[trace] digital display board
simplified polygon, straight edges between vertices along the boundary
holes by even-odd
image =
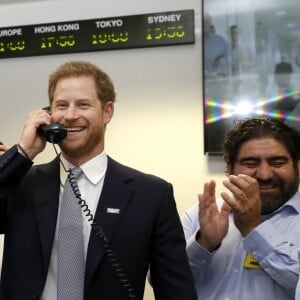
[[[164,12],[136,15],[112,17],[108,18],[61,22],[29,25],[0,28],[0,58],[6,58],[30,56],[82,52],[148,47],[187,44],[194,43],[194,10],[182,10],[176,11]]]

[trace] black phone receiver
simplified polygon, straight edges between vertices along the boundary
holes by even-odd
[[[38,129],[38,133],[43,137],[49,142],[52,143],[57,144],[63,140],[67,135],[67,131],[63,124],[62,124],[54,122],[47,125],[41,125]],[[46,107],[42,109],[46,110],[49,114],[51,114],[51,112],[50,107]]]

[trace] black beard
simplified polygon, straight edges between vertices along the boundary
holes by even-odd
[[[277,180],[276,183],[277,184],[279,188],[279,192],[275,193],[262,193],[260,194],[262,203],[261,214],[264,215],[269,214],[276,210],[284,204],[297,192],[299,184],[298,176],[296,176],[293,181],[288,182],[284,182],[280,180]],[[274,181],[270,181],[266,182],[259,181],[258,183],[261,185],[274,183]]]
[[[287,202],[289,198],[287,199],[282,197],[282,195],[278,194],[268,194],[268,195],[261,193],[261,200],[262,204],[261,213],[262,215],[266,215],[271,213],[280,207],[286,202]]]

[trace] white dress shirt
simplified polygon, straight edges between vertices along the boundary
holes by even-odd
[[[78,186],[82,197],[86,202],[92,214],[94,215],[96,210],[102,189],[105,175],[107,168],[107,157],[103,151],[102,153],[80,166],[84,174],[78,179]],[[40,300],[52,300],[57,298],[57,235],[59,223],[57,217],[57,222],[55,236],[51,254],[49,267],[45,287]],[[90,233],[91,231],[91,225],[87,218],[83,215],[83,223],[84,245],[85,256],[86,258]],[[60,172],[60,179],[61,183],[60,194],[60,201],[62,195],[64,183],[67,178],[67,174],[61,165]],[[74,167],[61,156],[61,159],[64,165],[67,170]]]

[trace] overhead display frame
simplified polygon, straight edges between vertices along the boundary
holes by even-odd
[[[186,44],[190,44],[194,43],[194,10],[180,10],[176,11],[163,12],[96,19],[62,22],[29,25],[0,28],[0,58],[6,58],[71,53],[121,49],[139,48]]]

